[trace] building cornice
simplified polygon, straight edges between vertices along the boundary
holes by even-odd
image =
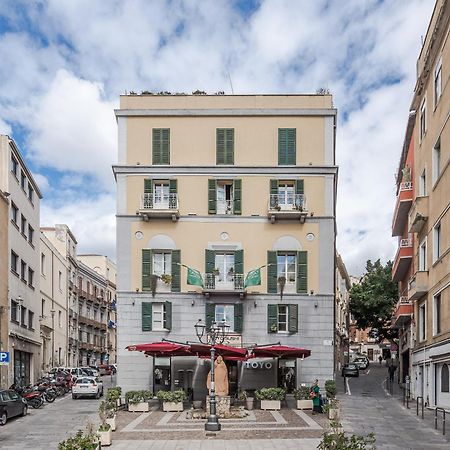
[[[192,222],[199,221],[204,222],[237,223],[264,222],[262,223],[270,222],[270,219],[265,215],[259,215],[245,216],[241,215],[237,216],[225,215],[199,215],[193,214],[191,215],[180,216],[177,220],[179,222]],[[334,216],[315,216],[306,218],[304,223],[318,223],[322,220],[335,220]],[[138,215],[124,214],[117,214],[115,218],[122,219],[126,219],[142,221],[142,217]],[[292,219],[288,220],[281,220],[280,218],[279,222],[284,222],[298,223],[300,222]],[[165,218],[156,218],[149,221],[158,221],[163,222],[168,220]]]
[[[205,109],[114,109],[116,117],[207,117],[228,117],[232,116],[241,117],[270,116],[332,116],[337,116],[337,109],[331,108],[262,108],[258,109],[246,108],[209,108]]]

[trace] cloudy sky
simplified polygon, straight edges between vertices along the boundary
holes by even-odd
[[[396,243],[390,236],[392,213],[395,203],[394,175],[397,168],[415,81],[415,65],[434,5],[432,0],[2,0],[0,11],[0,133],[10,134],[19,145],[43,192],[41,224],[67,223],[78,237],[80,252],[98,252],[115,258],[115,184],[111,168],[116,159],[116,125],[113,109],[118,106],[118,96],[126,91],[152,91],[191,92],[197,90],[231,93],[230,78],[235,93],[314,93],[320,87],[328,88],[334,96],[334,103],[338,110],[337,158],[340,168],[338,202],[338,247],[351,274],[361,274],[367,259],[393,259]]]

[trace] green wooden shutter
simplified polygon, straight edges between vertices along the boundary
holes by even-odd
[[[171,330],[172,328],[172,303],[168,301],[164,302],[165,314],[164,328],[168,330]]]
[[[211,214],[216,214],[216,180],[210,179],[208,181],[208,213]]]
[[[267,261],[268,265],[267,270],[267,293],[277,293],[277,252],[273,251],[267,251]]]
[[[152,162],[154,165],[163,164],[170,164],[170,129],[153,129],[152,144]]]
[[[170,129],[162,129],[162,148],[161,152],[162,164],[170,164]]]
[[[181,277],[180,272],[181,274],[180,257],[180,250],[172,250],[171,259],[171,292],[181,292]]]
[[[295,193],[298,194],[304,194],[304,180],[300,179],[302,180],[296,180],[295,183]]]
[[[234,164],[234,129],[226,129],[225,132],[225,164],[229,164],[230,165]]]
[[[286,129],[280,129],[282,128],[278,129],[278,164],[281,165],[285,165],[286,163],[286,154],[287,140],[287,136]]]
[[[234,261],[235,273],[237,274],[241,274],[241,276],[244,272],[243,259],[244,255],[243,254],[243,250],[238,250],[234,251]]]
[[[215,304],[213,303],[206,303],[205,308],[205,318],[206,330],[210,330],[212,325],[215,320]]]
[[[151,331],[152,329],[152,303],[150,302],[142,302],[142,331]]]
[[[267,307],[268,333],[276,333],[278,330],[278,306],[273,304],[269,304]]]
[[[237,179],[233,181],[233,213],[237,215],[241,215],[241,209],[242,187],[242,181],[239,179]]]
[[[240,303],[234,305],[234,332],[237,333],[242,333],[243,329],[243,305],[244,304]]]
[[[217,165],[221,165],[225,164],[225,129],[216,129],[216,163]]]
[[[212,274],[214,269],[215,269],[215,251],[207,249],[205,249],[205,273]]]
[[[152,251],[149,249],[142,249],[142,291],[146,291],[150,290],[151,281],[152,267]]]
[[[162,161],[161,154],[161,129],[153,129],[152,142],[152,164],[161,164],[161,159]]]
[[[292,129],[287,129],[287,152],[286,156],[287,160],[286,164],[289,165],[295,165],[296,163],[296,129],[294,128]]]
[[[176,179],[173,179],[169,180],[169,193],[172,194],[176,194],[177,192],[177,181]]]
[[[271,179],[270,182],[270,193],[271,195],[275,195],[278,194],[278,180],[276,179]]]
[[[297,254],[297,292],[306,294],[308,292],[307,277],[307,251],[298,251]]]
[[[144,179],[144,193],[152,194],[153,192],[153,180],[151,179]]]
[[[298,305],[296,304],[292,304],[288,305],[288,330],[290,333],[294,333],[298,332]]]

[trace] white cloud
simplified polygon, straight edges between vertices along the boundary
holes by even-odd
[[[50,184],[48,179],[47,177],[43,175],[38,173],[33,173],[33,177],[37,184],[41,192],[41,193],[45,194],[50,188]]]
[[[9,135],[10,135],[12,131],[10,125],[8,125],[5,121],[0,118],[0,134]]]

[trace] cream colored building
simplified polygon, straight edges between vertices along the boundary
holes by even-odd
[[[106,283],[106,288],[104,292],[104,299],[106,300],[107,308],[105,312],[105,318],[107,326],[106,342],[107,350],[107,356],[103,355],[103,362],[116,363],[116,353],[117,349],[116,334],[117,321],[116,298],[116,281],[117,271],[115,263],[105,256],[94,254],[86,254],[82,255],[77,258],[103,277]]]
[[[349,300],[349,293],[351,286],[351,282],[345,265],[340,254],[336,253],[336,283],[335,318],[335,360],[336,372],[339,373],[343,364],[349,360],[349,327],[350,323]]]
[[[450,368],[450,186],[450,131],[449,116],[450,94],[450,42],[449,38],[450,4],[449,0],[437,0],[417,63],[417,81],[411,108],[415,112],[414,141],[414,169],[413,174],[414,196],[409,216],[408,228],[414,237],[414,252],[412,264],[412,274],[408,289],[408,299],[414,302],[415,328],[413,338],[412,361],[412,391],[414,396],[423,396],[428,405],[450,408],[449,372]]]
[[[67,348],[68,346],[68,335],[67,331],[68,325],[68,286],[67,279],[68,271],[66,258],[62,255],[45,235],[41,230],[40,237],[40,249],[41,253],[40,276],[41,305],[39,317],[40,328],[40,332],[42,343],[42,371],[47,372],[53,367],[68,366]]]
[[[12,361],[10,367],[8,384],[17,383],[27,384],[34,381],[40,375],[41,363],[41,347],[40,330],[38,318],[40,314],[40,279],[39,275],[40,257],[39,226],[41,193],[31,173],[28,169],[14,141],[5,135],[0,135],[0,190],[9,193],[9,215],[10,219],[8,225],[8,262],[9,266],[8,287],[9,321],[8,345]]]
[[[8,264],[9,256],[8,233],[9,211],[9,201],[6,195],[0,190],[0,269],[0,351],[8,351],[8,302],[8,280],[9,268]],[[9,372],[9,365],[0,365],[0,388],[8,388]]]
[[[272,360],[256,369],[240,362],[227,361],[232,395],[242,389],[254,389],[264,386],[283,386],[291,389],[319,378],[321,384],[333,377],[336,182],[335,147],[336,112],[330,95],[296,95],[176,96],[122,95],[116,115],[118,124],[118,163],[114,168],[117,184],[117,298],[119,319],[118,334],[118,383],[125,391],[133,388],[166,389],[181,387],[204,399],[207,368],[203,360],[192,358],[148,358],[125,349],[128,345],[169,339],[176,341],[197,341],[194,326],[200,318],[209,327],[213,321],[225,320],[230,326],[229,342],[245,346],[277,342],[311,349],[311,357],[301,360]],[[187,284],[185,265],[200,271],[203,286]],[[261,284],[244,287],[247,272],[261,267]]]

